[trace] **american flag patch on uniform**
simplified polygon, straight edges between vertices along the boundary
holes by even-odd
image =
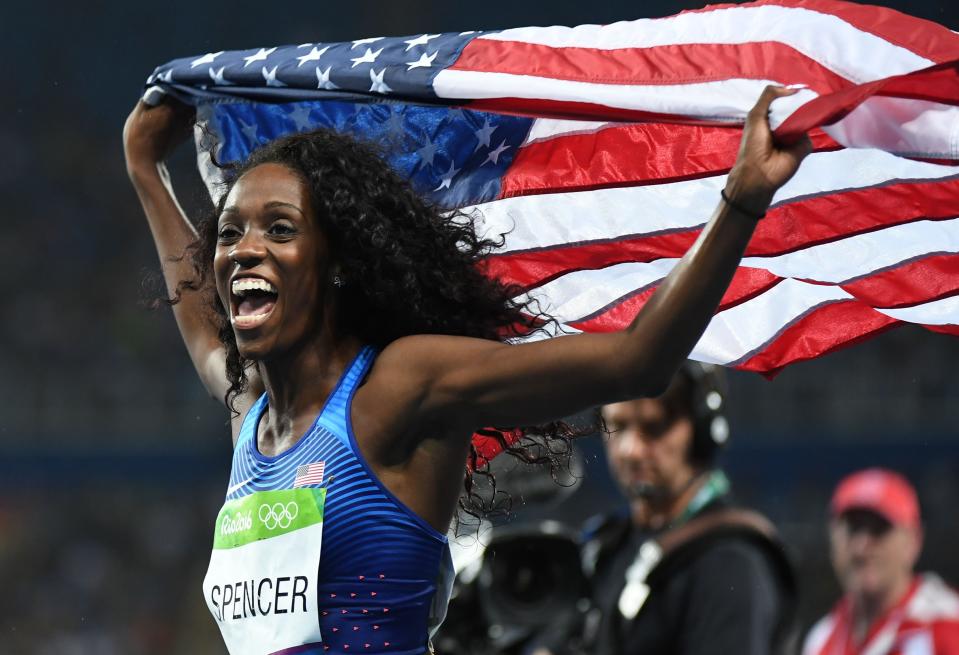
[[[317,484],[321,484],[324,476],[325,462],[322,461],[302,465],[297,468],[293,488]]]

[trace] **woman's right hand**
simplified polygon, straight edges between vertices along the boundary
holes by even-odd
[[[151,106],[140,100],[127,119],[123,131],[123,141],[128,170],[132,170],[139,165],[154,165],[165,160],[176,147],[190,136],[195,119],[195,109],[167,96],[159,105]]]

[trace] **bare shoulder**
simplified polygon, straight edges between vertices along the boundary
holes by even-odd
[[[447,335],[414,335],[398,339],[387,346],[380,355],[377,361],[390,369],[394,366],[412,370],[427,375],[431,372],[436,373],[450,366],[466,363],[508,346],[498,341],[471,337]]]
[[[365,385],[376,398],[379,411],[390,411],[401,423],[408,422],[411,428],[418,429],[444,419],[435,412],[450,394],[450,379],[462,371],[472,367],[488,358],[493,350],[509,347],[496,341],[467,337],[443,335],[415,335],[398,339],[390,344],[379,354]]]

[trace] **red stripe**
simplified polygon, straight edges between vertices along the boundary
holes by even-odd
[[[643,184],[672,182],[724,173],[734,164],[742,134],[741,126],[705,126],[655,123],[635,123],[605,127],[592,132],[559,136],[532,143],[521,148],[502,181],[501,198],[561,191],[576,191]],[[811,136],[815,151],[835,150],[842,147],[821,130],[813,130]]]
[[[775,256],[891,226],[923,219],[949,219],[959,215],[959,178],[947,181],[909,183],[831,194],[775,207],[759,224],[747,248],[746,256]],[[646,262],[665,257],[681,257],[697,238],[701,228],[651,236],[643,235],[614,240],[492,255],[482,263],[484,272],[505,282],[527,288],[537,286],[570,271],[601,268],[629,261]]]
[[[577,270],[604,268],[614,264],[628,262],[646,262],[666,257],[679,257],[693,244],[702,228],[687,231],[655,236],[647,236],[608,242],[591,243],[579,246],[561,247],[491,256],[479,264],[484,273],[509,284],[516,284],[523,288],[529,288],[543,284],[563,274]]]
[[[949,335],[959,336],[959,325],[924,325],[928,330]]]
[[[842,301],[821,306],[813,310],[787,328],[760,352],[733,368],[762,373],[771,377],[790,364],[811,359],[865,340],[881,331],[901,323],[897,320],[885,315],[858,301]]]
[[[825,195],[774,207],[759,224],[747,248],[746,256],[770,256],[782,254],[891,226],[923,219],[950,219],[959,215],[959,178],[952,179],[902,183]]]
[[[720,81],[731,79],[753,79],[779,81],[783,83],[804,83],[820,95],[847,87],[852,83],[791,46],[775,41],[722,44],[706,43],[658,46],[642,48],[603,49],[580,47],[556,47],[538,44],[480,38],[469,42],[450,70],[502,73],[598,84],[637,85],[676,85]]]
[[[932,255],[918,260],[899,265],[888,270],[839,286],[858,299],[874,307],[889,308],[904,307],[947,297],[959,293],[959,254]]]
[[[812,127],[832,124],[842,119],[869,97],[876,96],[899,97],[925,100],[951,105],[959,105],[959,59],[904,75],[890,77],[852,87],[813,99],[800,107],[775,130],[776,136],[786,142],[794,141]]]
[[[571,326],[582,331],[595,332],[609,332],[623,329],[629,325],[655,291],[658,285],[645,288],[642,292],[625,299],[611,307],[584,320],[571,322]],[[763,269],[740,267],[736,271],[716,311],[728,309],[757,296],[779,283],[783,279]]]

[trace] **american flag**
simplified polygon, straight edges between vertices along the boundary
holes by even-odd
[[[310,485],[322,485],[325,467],[325,460],[297,466],[293,487],[295,488]]]
[[[147,82],[146,100],[168,92],[197,105],[199,118],[218,139],[220,160],[240,160],[259,144],[286,133],[327,126],[389,146],[391,164],[435,203],[477,212],[483,232],[506,235],[505,244],[482,265],[488,274],[522,287],[571,332],[617,330],[629,323],[698,234],[717,202],[736,154],[744,117],[766,84],[803,85],[798,94],[775,102],[770,121],[784,140],[810,129],[815,148],[797,175],[776,196],[707,331],[693,351],[692,358],[770,375],[793,362],[816,357],[906,322],[959,335],[959,33],[885,8],[828,0],[763,0],[739,5],[716,5],[666,18],[593,25],[387,37],[211,53],[179,59],[158,67]],[[206,151],[210,144],[198,135],[200,169],[214,194],[219,179]]]

